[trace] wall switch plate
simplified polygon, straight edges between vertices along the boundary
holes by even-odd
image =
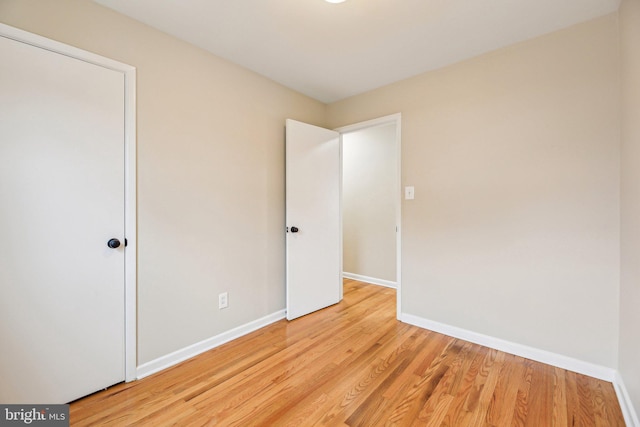
[[[405,189],[405,200],[413,200],[415,196],[415,191],[413,186],[406,186]]]
[[[219,294],[219,309],[223,309],[228,307],[228,293],[226,292]]]

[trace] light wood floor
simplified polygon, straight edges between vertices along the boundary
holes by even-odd
[[[395,320],[395,290],[345,280],[344,301],[337,305],[291,322],[281,321],[152,376],[129,384],[121,384],[71,404],[71,425],[158,426],[170,425],[189,426],[211,425],[232,426],[372,426],[385,425],[408,426],[624,426],[624,421],[611,384],[401,323]]]

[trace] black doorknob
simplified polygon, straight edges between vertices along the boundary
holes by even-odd
[[[290,231],[293,233],[296,233],[300,230],[296,227],[291,227]]]
[[[119,247],[121,244],[121,243],[118,239],[114,238],[113,238],[109,240],[107,244],[108,246],[109,247],[114,249]]]

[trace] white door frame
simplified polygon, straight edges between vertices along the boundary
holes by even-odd
[[[340,194],[342,198],[342,178],[343,158],[342,154],[343,146],[343,141],[342,134],[364,129],[392,123],[396,125],[396,134],[395,138],[396,150],[397,171],[396,194],[396,224],[397,228],[396,237],[396,274],[397,288],[396,299],[397,301],[396,316],[399,321],[402,313],[401,304],[402,300],[401,295],[401,255],[402,251],[401,240],[402,233],[401,220],[402,192],[401,188],[402,184],[401,157],[401,113],[394,114],[333,129],[341,134],[340,143],[340,153],[341,163],[340,170],[341,174],[340,185]],[[340,212],[342,225],[342,202]],[[342,250],[342,240],[341,242],[341,252]]]
[[[125,130],[124,134],[125,152],[125,235],[127,243],[124,256],[125,276],[125,381],[132,381],[136,379],[137,350],[136,320],[137,314],[136,306],[137,272],[137,235],[136,220],[137,216],[136,199],[136,68],[125,64],[31,33],[0,23],[0,36],[24,43],[122,73],[125,81]]]

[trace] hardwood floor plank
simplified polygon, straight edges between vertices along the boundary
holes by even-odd
[[[577,384],[575,380],[576,373],[575,373],[566,370],[565,375],[566,383],[567,405],[566,409],[567,415],[567,421],[568,425],[573,426],[580,425],[578,424],[579,414],[579,406],[580,408],[579,398],[577,390]]]
[[[450,394],[454,379],[460,369],[462,369],[463,363],[472,347],[473,344],[459,340],[455,345],[461,345],[460,351],[457,354],[449,363],[449,368],[436,388],[421,410],[418,415],[418,419],[414,421],[412,425],[437,426],[441,425],[449,409],[451,404],[454,400],[454,396]]]
[[[595,427],[596,423],[589,378],[581,375],[575,375],[575,379],[577,388],[579,406],[578,411],[578,425],[591,427]]]
[[[343,302],[290,322],[282,320],[140,381],[115,386],[72,403],[70,409],[71,425],[76,426],[302,426],[428,426],[455,427],[478,426],[488,427],[519,426],[625,426],[612,384],[405,324],[395,320],[395,290],[345,279]]]
[[[522,378],[524,371],[524,359],[513,355],[507,354],[503,364],[498,375],[498,381],[495,388],[488,407],[486,420],[488,425],[496,427],[510,425],[514,413],[516,400],[519,387],[519,382],[515,379]]]
[[[484,425],[488,424],[487,417],[489,406],[491,402],[491,397],[495,391],[497,384],[500,372],[505,360],[506,354],[496,350],[492,350],[485,359],[485,363],[482,368],[482,380],[475,383],[477,399],[475,403],[475,408],[469,418],[469,425]]]
[[[553,408],[553,367],[536,362],[532,362],[531,365],[534,372],[532,376],[531,382],[529,390],[527,415],[524,425],[528,427],[536,427],[542,425],[551,425],[552,421],[553,411],[545,410],[548,408]]]
[[[398,373],[389,386],[383,393],[383,397],[387,399],[392,399],[397,396],[406,388],[419,380],[421,373],[427,369],[421,369],[417,368],[426,360],[433,360],[446,344],[446,341],[433,339],[431,334],[424,334],[423,337],[424,338],[416,349],[415,354],[410,360],[405,370]]]
[[[387,390],[401,374],[401,372],[406,371],[411,361],[415,356],[415,347],[410,355],[408,353],[402,363],[398,364],[390,376],[387,376],[384,382],[377,386],[375,390],[371,390],[371,397],[367,399],[358,407],[346,421],[347,425],[375,425],[383,420],[374,418],[373,415],[385,416],[385,413],[379,411],[379,405],[386,407],[392,403],[389,400],[384,398]],[[436,383],[439,382],[439,378],[433,377],[430,382]],[[420,388],[418,384],[423,381],[420,381],[414,385],[413,391]]]
[[[553,408],[551,424],[553,426],[563,426],[568,425],[566,407],[567,409],[566,380],[565,370],[555,367],[553,369],[553,395],[552,399],[553,403]]]
[[[465,362],[459,374],[453,384],[452,391],[454,398],[447,414],[446,414],[442,424],[443,427],[458,427],[468,411],[466,404],[474,382],[482,364],[490,349],[488,349],[474,344],[468,358]]]
[[[623,418],[621,411],[617,402],[614,398],[616,395],[612,384],[607,383],[590,378],[592,385],[594,403],[597,426],[624,426],[624,424],[620,424],[620,422]]]
[[[333,399],[328,403],[332,406],[326,408],[326,413],[320,421],[320,425],[331,425],[330,422],[346,418],[345,414],[352,414],[363,403],[373,390],[372,389],[383,383],[389,372],[394,372],[388,368],[397,363],[398,354],[402,355],[404,351],[400,353],[394,352],[390,353],[397,344],[395,340],[390,342],[384,347],[380,348],[377,354],[369,354],[374,357],[368,361],[366,366],[356,369],[345,369],[345,371],[353,375],[348,377],[353,379],[347,382],[352,386],[338,389],[341,391],[340,395],[330,395]],[[415,345],[414,331],[409,327],[405,332],[407,341],[412,340],[406,345]],[[381,395],[384,390],[379,390]]]
[[[516,427],[524,426],[529,412],[529,393],[534,372],[534,368],[533,366],[534,362],[528,359],[523,360],[524,367],[523,374],[520,378],[515,378],[519,381],[519,385],[516,398],[511,426]]]
[[[408,392],[405,397],[391,414],[390,419],[393,422],[401,422],[409,424],[418,417],[421,410],[432,395],[437,386],[450,368],[447,358],[454,358],[460,351],[462,346],[458,340],[450,339],[445,342],[443,350],[422,375],[420,379]]]

